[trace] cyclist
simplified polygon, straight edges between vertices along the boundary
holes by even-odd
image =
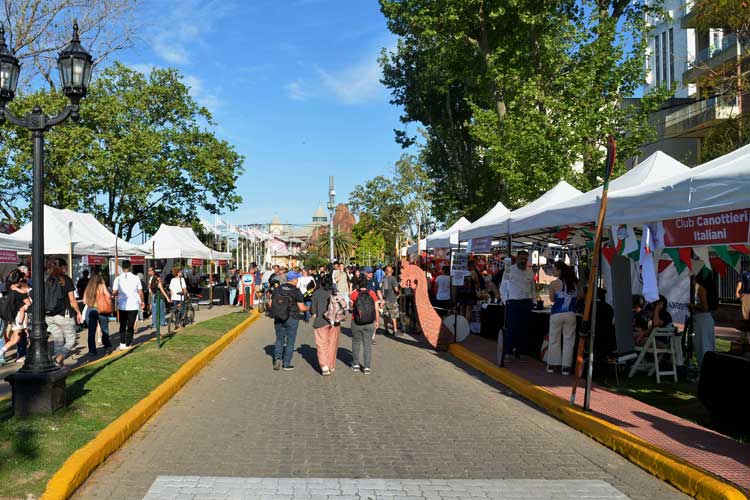
[[[176,308],[179,307],[180,318],[185,314],[186,304],[184,297],[188,297],[187,286],[182,269],[176,269],[174,272],[174,276],[169,285],[170,295],[172,306]]]

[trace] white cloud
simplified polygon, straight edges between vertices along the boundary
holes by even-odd
[[[310,96],[310,92],[306,88],[302,80],[299,79],[284,85],[284,89],[290,99],[298,101],[302,101],[307,100]]]
[[[381,71],[376,56],[337,71],[329,71],[316,66],[316,71],[323,87],[340,102],[349,105],[361,104],[378,98],[382,95],[383,87],[380,81]]]
[[[202,81],[198,78],[192,75],[184,75],[184,82],[190,89],[189,91],[191,95],[199,105],[203,106],[213,112],[222,105],[221,99],[215,94],[206,90]]]

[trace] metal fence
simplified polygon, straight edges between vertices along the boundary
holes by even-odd
[[[739,303],[739,299],[736,298],[736,287],[739,280],[740,272],[733,268],[729,268],[727,271],[726,276],[717,276],[717,282],[720,301],[724,303]],[[750,263],[750,256],[743,255],[741,258],[740,270],[745,269]]]

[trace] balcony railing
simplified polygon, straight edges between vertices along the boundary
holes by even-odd
[[[708,62],[712,58],[720,54],[729,48],[736,46],[737,40],[735,33],[724,37],[723,37],[720,45],[712,46],[706,48],[698,52],[690,63],[690,68],[700,64]]]

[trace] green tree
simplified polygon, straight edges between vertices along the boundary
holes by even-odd
[[[395,51],[382,53],[383,83],[392,91],[392,102],[403,108],[402,123],[417,122],[426,128],[422,142],[403,131],[396,131],[396,141],[405,146],[420,144],[420,157],[434,182],[432,191],[433,213],[442,221],[454,220],[462,214],[474,220],[499,200],[514,209],[536,198],[563,178],[585,190],[599,184],[606,138],[613,134],[618,140],[621,159],[635,155],[639,145],[654,137],[646,116],[667,97],[663,90],[641,100],[637,106],[625,106],[626,99],[635,95],[643,82],[642,56],[647,40],[646,14],[653,10],[643,2],[616,0],[541,2],[534,0],[381,0],[381,9],[388,21],[389,29],[400,38]],[[582,173],[573,168],[582,165]]]
[[[338,231],[334,231],[333,238],[334,257],[337,259],[348,260],[353,253],[354,247],[354,243],[349,234]],[[316,253],[325,259],[325,262],[328,263],[330,256],[330,240],[328,230],[321,231],[317,239],[312,245],[311,252]]]
[[[386,241],[377,223],[372,216],[366,213],[362,213],[359,222],[353,226],[352,233],[355,249],[355,259],[358,264],[373,264],[382,263],[386,256]]]
[[[46,203],[56,207],[91,212],[121,237],[130,240],[136,227],[153,234],[161,223],[190,224],[197,220],[199,208],[214,213],[233,210],[241,201],[234,184],[242,171],[243,159],[230,144],[217,138],[204,126],[213,124],[210,112],[196,104],[178,72],[173,69],[153,70],[148,77],[117,63],[107,69],[93,82],[86,99],[82,100],[80,124],[68,122],[47,133],[46,158]],[[16,224],[23,222],[28,214],[31,172],[31,139],[28,131],[14,127],[3,127],[0,137],[0,211]],[[39,103],[49,114],[62,109],[67,99],[53,91],[40,91],[14,100],[10,105],[15,113],[22,115]]]

